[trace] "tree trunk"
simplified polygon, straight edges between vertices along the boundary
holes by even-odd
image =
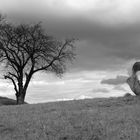
[[[19,90],[16,94],[17,100],[17,104],[22,104],[26,103],[24,102],[27,89],[30,81],[33,74],[32,70],[33,72],[32,68],[29,74],[26,74],[26,81],[23,87],[23,75],[21,71],[21,77],[19,79],[18,84]]]
[[[23,96],[18,96],[17,99],[17,103],[18,105],[23,104],[24,104],[24,100]]]
[[[16,94],[17,103],[18,105],[23,104],[24,104],[24,101],[26,92],[25,91],[21,91],[23,92],[18,92],[20,93]]]

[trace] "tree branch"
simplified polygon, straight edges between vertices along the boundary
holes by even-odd
[[[17,92],[15,93],[18,93],[17,86],[13,78],[7,75],[5,75],[4,78],[6,79],[10,79],[12,82],[14,86],[15,91]]]
[[[35,73],[39,71],[44,70],[50,67],[57,59],[55,57],[49,64],[43,67],[37,69],[32,72]]]
[[[8,74],[14,77],[18,80],[18,76],[10,72]]]

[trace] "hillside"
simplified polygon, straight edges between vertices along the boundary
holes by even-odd
[[[129,96],[125,97],[102,99],[89,99],[83,100],[67,101],[42,104],[35,104],[29,105],[29,104],[17,106],[0,106],[0,140],[60,140],[140,140],[140,99],[133,96]]]
[[[16,105],[16,101],[12,99],[5,97],[1,97],[0,95],[0,106],[5,105]]]

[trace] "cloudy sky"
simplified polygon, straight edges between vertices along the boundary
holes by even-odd
[[[15,22],[25,22],[29,23],[41,21],[44,27],[49,34],[58,37],[72,37],[79,38],[79,41],[75,44],[77,47],[76,54],[77,52],[77,58],[73,65],[70,66],[67,72],[61,80],[52,74],[47,75],[39,73],[33,77],[32,81],[28,90],[26,101],[33,103],[49,101],[85,98],[100,97],[121,96],[127,92],[131,92],[125,81],[129,75],[132,66],[134,62],[140,59],[140,0],[67,0],[0,0],[0,11],[2,14],[6,14],[9,19]],[[12,85],[1,79],[0,94],[2,96],[14,97]]]

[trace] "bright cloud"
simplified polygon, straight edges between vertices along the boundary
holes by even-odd
[[[39,73],[34,76],[29,86],[29,88],[27,92],[26,101],[32,103],[44,102],[51,101],[65,100],[74,99],[93,98],[98,97],[103,97],[120,96],[124,94],[130,90],[128,86],[126,85],[123,86],[123,90],[121,90],[117,88],[116,89],[114,85],[105,85],[101,84],[102,79],[108,78],[112,78],[117,76],[119,72],[116,71],[111,73],[106,71],[82,71],[78,72],[74,72],[66,73],[63,78],[60,79],[55,76],[56,75]],[[0,81],[1,84],[0,89],[0,96],[7,96],[13,98],[15,98],[14,93],[13,86],[5,81]]]
[[[58,79],[53,75],[49,75],[39,74],[34,77],[34,79],[30,85],[27,96],[27,101],[32,102],[37,102],[41,101],[42,102],[58,100],[62,99],[66,100],[67,99],[80,99],[84,97],[87,98],[102,97],[119,96],[125,94],[125,91],[120,92],[120,88],[117,93],[117,91],[114,87],[114,85],[103,85],[100,83],[102,79],[106,78],[107,77],[111,77],[117,76],[115,75],[119,73],[117,72],[112,73],[111,75],[110,72],[100,71],[82,71],[80,72],[76,72],[66,73],[62,79]],[[128,87],[126,86],[125,88],[127,92]],[[43,78],[41,77],[47,77],[45,78],[41,79]]]

